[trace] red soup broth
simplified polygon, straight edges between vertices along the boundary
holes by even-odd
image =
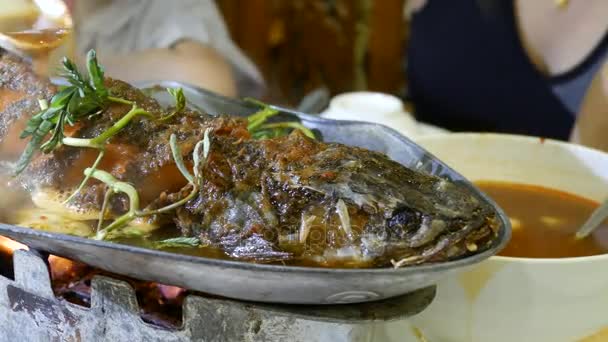
[[[608,252],[608,224],[605,223],[594,231],[592,235],[580,240],[575,239],[575,233],[599,204],[592,200],[569,193],[544,187],[505,182],[481,181],[475,184],[502,208],[510,219],[512,224],[512,239],[498,255],[513,257],[538,258],[560,258],[589,256],[603,254]]]

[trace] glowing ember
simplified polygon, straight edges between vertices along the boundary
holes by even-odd
[[[50,255],[48,259],[49,262],[52,279],[56,279],[66,277],[73,275],[77,268],[77,265],[73,261],[53,255]]]
[[[86,306],[90,306],[90,286],[92,278],[96,275],[104,275],[128,282],[135,290],[140,307],[140,313],[143,320],[149,323],[168,328],[175,328],[181,325],[183,299],[191,292],[182,288],[150,282],[142,281],[118,275],[88,266],[86,264],[53,255],[48,258],[50,269],[52,287],[56,296],[75,304]],[[12,277],[12,267],[11,256],[14,250],[21,249],[28,249],[28,247],[13,240],[0,236],[0,275]]]
[[[186,290],[184,289],[179,287],[160,284],[156,284],[157,287],[160,292],[165,299],[167,299],[171,300],[176,298]]]
[[[20,243],[5,237],[1,236],[0,237],[0,251],[5,253],[12,254],[13,251],[19,249],[28,249],[28,247]]]

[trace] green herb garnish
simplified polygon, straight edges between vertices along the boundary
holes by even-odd
[[[166,88],[167,92],[174,98],[175,102],[175,107],[174,111],[170,114],[166,116],[159,119],[160,121],[164,121],[168,120],[173,117],[177,114],[184,110],[186,106],[186,99],[182,88]]]
[[[250,102],[262,107],[260,110],[248,116],[248,124],[247,128],[254,139],[267,139],[282,136],[288,134],[289,129],[297,129],[303,132],[307,136],[313,139],[316,138],[313,132],[299,122],[288,122],[272,123],[268,124],[266,123],[268,119],[279,114],[279,111],[269,105],[255,99],[247,98],[246,101]]]
[[[70,85],[62,88],[50,101],[50,105],[44,100],[40,100],[41,106],[41,111],[30,119],[20,137],[24,139],[29,137],[30,140],[16,165],[15,174],[19,174],[27,168],[35,152],[39,150],[44,153],[49,153],[62,145],[91,148],[99,150],[98,156],[83,180],[72,195],[65,202],[69,202],[81,191],[104,157],[105,147],[109,140],[121,131],[137,116],[146,116],[152,119],[165,121],[180,113],[186,107],[186,99],[181,88],[167,90],[174,98],[176,102],[175,110],[168,116],[160,118],[155,117],[132,101],[125,99],[111,96],[110,92],[105,85],[104,70],[98,63],[95,51],[91,50],[87,55],[87,75],[83,76],[78,70],[75,64],[69,58],[64,58],[61,74]],[[131,105],[131,109],[124,116],[105,131],[96,137],[89,139],[66,137],[64,133],[65,125],[73,125],[84,118],[91,118],[105,110],[111,102]]]
[[[49,106],[45,100],[41,100],[41,112],[35,115],[27,122],[26,127],[19,137],[23,139],[31,137],[15,168],[15,174],[19,174],[27,168],[34,154],[38,150],[44,153],[50,153],[61,145],[65,145],[98,149],[100,152],[91,169],[96,169],[104,155],[106,143],[114,136],[129,124],[134,117],[142,115],[155,119],[165,121],[182,112],[186,105],[186,99],[181,88],[168,88],[167,90],[174,98],[176,102],[175,110],[169,115],[161,118],[156,118],[132,101],[111,96],[110,91],[106,88],[103,68],[99,65],[95,51],[91,50],[87,55],[87,77],[83,76],[78,70],[75,64],[68,58],[63,59],[61,76],[65,78],[70,85],[62,88],[51,100]],[[112,126],[95,138],[89,139],[84,139],[65,137],[64,130],[66,124],[73,126],[77,122],[85,118],[92,118],[107,108],[111,102],[132,105],[131,110]],[[84,186],[89,178],[88,175],[79,186],[77,191],[69,197],[66,202],[71,200]],[[49,139],[45,140],[50,133]]]
[[[194,165],[192,176],[186,167],[175,135],[170,136],[170,146],[175,163],[182,174],[188,180],[191,190],[187,196],[176,202],[159,209],[151,210],[140,210],[139,196],[136,190],[130,183],[119,181],[108,172],[97,169],[104,156],[107,144],[136,117],[143,116],[159,121],[165,121],[184,111],[187,102],[182,88],[166,89],[175,101],[175,108],[169,115],[158,118],[139,106],[136,102],[113,96],[110,89],[105,86],[104,70],[98,63],[95,51],[91,50],[87,55],[87,75],[81,74],[71,60],[64,58],[61,74],[70,85],[61,88],[49,102],[45,99],[39,99],[41,110],[28,121],[20,137],[30,139],[16,166],[15,173],[19,174],[26,169],[36,151],[50,153],[62,145],[97,149],[99,153],[93,164],[83,172],[85,177],[77,189],[66,201],[70,201],[85,185],[90,178],[94,178],[107,185],[107,191],[102,206],[95,239],[105,239],[111,236],[120,235],[124,229],[127,234],[129,223],[136,218],[164,213],[175,209],[185,204],[197,195],[201,182],[199,166],[206,161],[210,149],[209,128],[205,131],[203,140],[196,144],[193,157]],[[278,114],[278,110],[259,101],[249,99],[260,106],[261,110],[249,116],[247,129],[255,139],[263,139],[285,135],[294,129],[300,130],[309,137],[315,138],[313,132],[298,122],[267,123],[268,119]],[[86,139],[64,136],[65,125],[72,126],[84,119],[93,119],[107,109],[112,102],[131,106],[130,110],[108,128],[95,137]],[[129,210],[103,228],[104,215],[111,197],[118,193],[124,193],[129,199]],[[162,246],[199,246],[201,241],[196,238],[187,238],[181,237],[157,242]]]
[[[170,145],[175,162],[179,169],[187,180],[192,188],[188,196],[176,202],[159,209],[151,210],[140,210],[140,203],[139,196],[136,189],[129,183],[119,181],[107,172],[100,170],[86,169],[85,174],[102,182],[108,186],[100,214],[97,232],[95,239],[104,240],[109,234],[127,226],[134,218],[161,214],[173,210],[185,204],[197,195],[199,188],[200,179],[196,179],[193,175],[189,173],[183,162],[181,151],[177,142],[176,137],[173,133],[170,138]],[[105,228],[101,228],[104,220],[105,212],[110,199],[115,193],[123,193],[127,195],[129,199],[129,208],[128,212],[120,216]],[[193,157],[195,174],[198,176],[198,170],[201,162],[205,162],[210,148],[209,129],[204,132],[204,139],[195,146],[194,154],[199,153],[200,149],[203,148],[203,159],[201,160],[199,156]]]
[[[15,173],[19,174],[26,168],[37,149],[47,154],[62,144],[64,136],[64,124],[72,125],[83,118],[94,116],[104,109],[107,104],[108,92],[104,84],[104,73],[102,68],[98,65],[95,51],[91,50],[87,56],[88,77],[84,77],[77,69],[74,63],[68,59],[64,57],[62,74],[71,85],[65,87],[52,98],[49,105],[42,109],[27,122],[26,127],[20,136],[21,139],[32,137],[17,163]],[[52,132],[51,136],[48,140],[44,141],[47,135]]]

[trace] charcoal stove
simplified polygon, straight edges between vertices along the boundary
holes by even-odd
[[[424,310],[434,298],[436,288],[430,287],[403,296],[372,303],[328,306],[309,306],[266,304],[243,302],[201,295],[188,295],[183,302],[182,322],[179,327],[172,329],[148,323],[142,319],[133,287],[124,281],[105,276],[95,276],[91,283],[90,308],[72,303],[56,297],[52,289],[47,259],[43,253],[20,249],[13,252],[13,277],[0,275],[0,342],[12,341],[206,341],[375,341],[374,331],[383,329],[382,325],[405,319]]]

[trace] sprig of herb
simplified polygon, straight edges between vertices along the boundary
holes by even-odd
[[[103,157],[105,144],[120,131],[127,126],[134,117],[141,115],[147,116],[153,119],[165,121],[183,111],[186,105],[186,98],[181,88],[168,88],[167,90],[174,98],[176,102],[175,110],[168,116],[160,118],[156,118],[132,101],[111,96],[110,92],[105,85],[104,69],[99,65],[95,51],[91,50],[87,55],[87,77],[81,74],[74,62],[67,58],[63,58],[61,74],[70,85],[62,88],[58,93],[53,96],[49,105],[41,106],[41,111],[29,120],[19,138],[25,139],[29,136],[30,140],[16,165],[15,174],[18,175],[26,169],[36,151],[39,150],[44,153],[49,153],[62,145],[93,148],[101,150],[92,169],[96,169]],[[95,138],[89,139],[82,139],[65,137],[64,130],[66,124],[72,125],[84,118],[89,118],[99,114],[108,107],[111,102],[132,105],[131,110],[112,126]],[[70,201],[83,187],[90,177],[86,177],[78,187],[76,192],[70,196],[66,202]],[[45,142],[45,138],[50,134],[49,138]]]
[[[132,109],[119,120],[110,127],[95,138],[87,139],[75,138],[67,137],[62,140],[63,144],[75,147],[87,147],[96,149],[100,151],[94,163],[90,168],[91,172],[85,175],[85,177],[76,190],[64,203],[70,202],[84,187],[90,178],[93,171],[95,171],[103,158],[105,154],[105,146],[109,140],[130,123],[132,119],[138,116],[145,116],[152,117],[151,114],[133,104]]]
[[[256,100],[248,98],[247,101],[254,103],[262,107],[263,108],[248,117],[248,124],[247,129],[252,133],[258,130],[260,126],[261,126],[271,117],[279,114],[279,111],[273,108],[268,105]]]
[[[132,101],[112,96],[105,85],[104,70],[98,63],[95,51],[91,50],[87,56],[87,77],[83,76],[72,61],[64,57],[62,74],[71,86],[63,87],[48,103],[44,100],[40,100],[41,111],[30,119],[20,137],[31,138],[17,164],[16,174],[21,173],[28,165],[37,149],[47,154],[62,145],[99,149],[99,154],[93,165],[85,170],[85,178],[74,193],[70,196],[66,202],[70,201],[85,185],[90,178],[95,178],[108,186],[99,219],[96,239],[106,239],[110,233],[127,226],[134,218],[160,214],[180,207],[196,196],[200,183],[199,164],[206,160],[210,147],[209,130],[205,130],[204,139],[195,146],[193,159],[195,176],[191,175],[185,166],[175,135],[171,136],[170,145],[175,162],[179,169],[192,187],[190,194],[176,202],[156,210],[140,210],[137,190],[129,183],[119,181],[106,171],[96,170],[105,153],[105,147],[109,140],[121,131],[137,116],[145,116],[154,120],[167,121],[186,108],[186,98],[181,88],[167,89],[175,101],[175,110],[169,115],[158,119]],[[96,137],[89,139],[66,137],[64,133],[65,124],[73,125],[83,118],[91,118],[106,109],[113,102],[132,106],[130,110],[110,127]],[[265,123],[270,118],[280,112],[265,103],[250,99],[253,102],[261,106],[261,110],[248,117],[248,129],[254,138],[259,139],[284,135],[292,129],[298,129],[308,136],[314,139],[314,133],[298,122]],[[124,193],[129,197],[130,207],[128,212],[120,216],[106,227],[102,229],[104,216],[111,197],[117,193]],[[165,244],[195,244],[195,240],[185,240],[178,238],[166,240]],[[202,160],[199,153],[202,148],[203,154]]]
[[[108,91],[104,84],[104,71],[98,64],[95,51],[91,50],[87,56],[88,77],[84,77],[77,69],[74,62],[64,57],[62,74],[71,85],[64,88],[52,97],[50,105],[43,108],[27,122],[26,126],[19,138],[23,139],[31,137],[16,166],[15,173],[19,175],[28,165],[37,149],[48,154],[60,145],[64,137],[64,127],[66,123],[72,125],[80,119],[97,114],[104,109],[107,103]],[[50,132],[51,136],[48,140],[44,140]]]
[[[123,129],[137,116],[145,116],[151,119],[156,119],[154,116],[142,108],[138,107],[136,103],[125,99],[108,96],[109,101],[118,103],[132,105],[131,110],[105,131],[96,137],[91,139],[67,138],[63,138],[63,144],[76,147],[87,147],[97,149],[100,151],[97,158],[91,168],[94,172],[103,158],[105,153],[105,146],[111,138],[117,134]],[[176,102],[176,109],[169,117],[176,115],[184,109],[186,101],[185,97],[181,88],[175,89],[167,87],[167,91],[171,94],[175,94]],[[84,187],[90,178],[92,173],[90,171],[85,177],[76,190],[64,203],[70,202]],[[168,117],[157,119],[158,120],[166,120]]]
[[[248,123],[247,129],[254,139],[267,139],[282,136],[288,134],[289,129],[297,129],[303,132],[307,136],[313,139],[316,138],[313,132],[299,122],[286,122],[272,123],[268,124],[266,123],[268,119],[279,114],[279,111],[269,105],[257,100],[249,98],[244,99],[263,108],[247,117]]]
[[[136,189],[129,183],[119,181],[107,172],[100,170],[86,169],[84,174],[102,182],[108,186],[100,214],[97,233],[94,238],[100,240],[106,239],[109,233],[113,233],[117,230],[124,227],[135,218],[160,214],[173,210],[185,204],[196,196],[198,192],[200,180],[195,179],[189,172],[185,166],[181,157],[182,153],[177,142],[175,134],[170,137],[170,145],[175,163],[188,181],[192,188],[189,195],[178,201],[159,209],[151,210],[139,210],[140,203],[139,196]],[[119,217],[106,227],[101,229],[108,203],[113,195],[117,193],[123,193],[127,195],[129,199],[129,211]],[[203,160],[198,156],[194,158],[194,170],[198,170],[201,162],[206,161],[210,147],[210,139],[208,138],[209,128],[204,133],[204,139],[202,140]],[[198,143],[194,153],[198,153],[201,147]],[[175,156],[181,156],[176,159]]]
[[[89,74],[90,80],[89,84],[94,90],[97,99],[101,100],[103,103],[108,98],[109,92],[105,86],[104,68],[98,64],[95,50],[91,50],[89,53],[89,57],[87,60],[87,69]]]
[[[261,130],[274,130],[284,128],[290,128],[297,129],[301,131],[307,136],[310,138],[315,139],[315,136],[313,132],[302,124],[298,122],[279,122],[277,123],[265,124],[261,126],[260,127]],[[280,129],[279,132],[281,132]]]
[[[183,88],[166,88],[167,92],[174,98],[175,102],[175,107],[174,111],[170,114],[159,119],[161,121],[166,121],[170,119],[182,111],[183,111],[186,106],[186,98],[183,92]]]
[[[173,158],[178,169],[182,174],[190,183],[194,183],[194,177],[187,169],[183,161],[183,156],[182,158],[181,150],[177,142],[177,138],[175,134],[170,135],[170,145],[172,153]]]

